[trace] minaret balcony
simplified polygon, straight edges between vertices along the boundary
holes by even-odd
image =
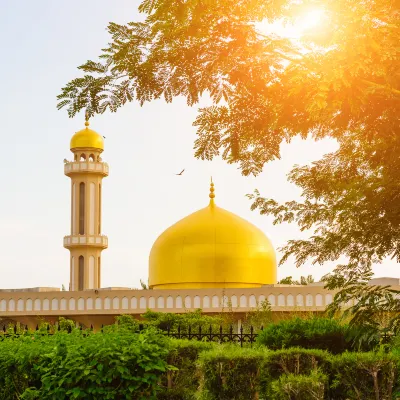
[[[108,247],[108,237],[104,235],[69,235],[64,237],[63,244],[66,249],[78,247],[87,246],[105,249]]]
[[[92,173],[99,174],[103,176],[108,176],[109,172],[109,167],[107,163],[99,161],[73,161],[71,162],[66,162],[64,165],[64,171],[65,175],[70,176],[76,173]]]

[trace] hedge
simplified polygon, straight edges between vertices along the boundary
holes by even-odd
[[[261,349],[242,349],[224,346],[220,346],[214,350],[200,354],[199,361],[200,383],[200,392],[197,397],[202,400],[245,400],[258,399],[279,400],[283,399],[300,400],[306,399],[357,400],[382,400],[397,399],[400,395],[400,381],[399,377],[400,359],[398,355],[381,351],[364,353],[344,353],[340,355],[330,355],[327,351],[295,348],[276,351],[269,351]]]
[[[260,331],[256,342],[273,350],[292,347],[329,350],[332,354],[336,354],[353,349],[353,329],[347,325],[341,324],[334,319],[320,318],[305,319],[297,318],[289,320],[284,320],[267,326],[261,333]]]
[[[257,399],[260,389],[260,380],[261,364],[265,357],[265,351],[256,350],[231,346],[219,346],[218,348],[200,354],[198,365],[201,376],[200,385],[200,392],[199,399],[204,400],[246,400]]]
[[[0,387],[5,390],[0,391],[0,400],[21,399],[126,399],[155,399],[159,389],[158,382],[161,376],[169,369],[166,359],[168,351],[167,338],[151,330],[137,334],[122,330],[110,330],[103,333],[86,335],[77,330],[69,334],[61,332],[50,336],[38,334],[28,335],[13,339],[9,338],[0,342]]]
[[[171,339],[169,345],[169,350],[167,358],[167,363],[175,368],[168,371],[164,374],[160,383],[162,390],[157,394],[157,399],[164,400],[190,400],[194,399],[199,387],[199,375],[196,367],[196,363],[201,352],[208,351],[215,347],[214,343],[184,340]]]
[[[314,371],[309,375],[298,375],[292,374],[286,375],[282,375],[279,379],[272,382],[272,395],[267,398],[273,400],[322,400],[326,398],[325,395],[328,380],[327,376],[318,371]]]
[[[314,349],[292,348],[268,352],[263,360],[261,380],[261,393],[266,399],[272,399],[276,394],[277,387],[281,387],[275,383],[285,376],[303,376],[311,375],[315,378],[320,372],[326,376],[331,375],[331,362],[332,356],[324,350]],[[329,385],[322,385],[325,392],[328,397]],[[300,392],[299,397],[294,397],[301,399],[306,398],[304,393]],[[301,384],[302,381],[298,381],[297,384]],[[294,378],[290,381],[293,383]],[[282,397],[276,397],[280,399]]]
[[[385,400],[400,397],[400,382],[399,378],[400,358],[394,354],[381,351],[377,352],[360,353],[362,352],[346,353],[332,358],[332,362],[334,381],[332,385],[336,390],[335,398],[342,399],[369,400]]]
[[[112,326],[97,334],[75,330],[71,333],[59,332],[49,336],[44,332],[8,338],[0,342],[0,400],[21,399],[100,399],[220,400],[249,400],[253,399],[284,400],[326,399],[339,400],[387,400],[400,398],[400,347],[365,353],[358,352],[333,355],[324,350],[296,348],[269,350],[263,346],[253,349],[230,345],[169,339],[152,328],[138,333],[120,326]]]

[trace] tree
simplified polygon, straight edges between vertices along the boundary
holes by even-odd
[[[301,276],[300,279],[300,281],[293,280],[292,276],[289,276],[280,280],[278,283],[278,284],[297,285],[307,285],[315,282],[314,278],[310,275],[306,276],[308,277]]]
[[[143,290],[149,290],[148,284],[147,284],[143,281],[140,279],[140,283],[142,291]]]
[[[74,79],[65,86],[59,96],[58,108],[67,107],[70,117],[85,108],[90,115],[108,110],[114,112],[129,101],[137,100],[140,104],[163,97],[170,103],[175,96],[185,96],[189,105],[195,105],[203,94],[208,93],[214,104],[201,110],[194,124],[198,127],[198,138],[195,145],[197,157],[210,159],[219,154],[229,162],[239,162],[244,174],[259,173],[265,162],[279,157],[279,144],[295,135],[321,137],[328,135],[339,138],[349,131],[363,130],[366,135],[384,114],[397,111],[400,98],[398,48],[399,34],[398,23],[400,18],[394,0],[373,0],[357,3],[350,0],[300,1],[228,0],[200,1],[144,0],[138,8],[146,17],[145,22],[133,22],[123,25],[111,22],[107,27],[112,39],[100,56],[101,62],[89,61],[79,67],[85,73],[84,77]],[[321,6],[327,11],[323,30],[303,38],[301,43],[263,33],[257,23],[261,21],[289,20],[311,6]]]
[[[302,230],[315,229],[309,240],[291,240],[284,249],[283,263],[291,254],[295,256],[297,266],[312,257],[314,264],[336,259],[343,254],[349,258],[349,266],[361,264],[367,266],[388,256],[400,259],[400,209],[396,204],[400,198],[399,174],[400,158],[400,137],[398,133],[400,110],[400,37],[398,4],[397,0],[370,0],[359,2],[348,0],[303,1],[279,0],[267,2],[263,0],[190,0],[144,0],[138,9],[147,16],[144,22],[132,22],[125,25],[110,23],[108,29],[112,39],[100,56],[101,62],[89,61],[79,67],[86,75],[68,82],[58,97],[58,108],[66,107],[71,117],[84,108],[91,115],[109,110],[113,113],[127,102],[135,100],[141,104],[163,97],[170,103],[175,96],[185,96],[189,105],[195,105],[204,94],[210,94],[212,105],[201,108],[195,121],[198,137],[195,143],[195,157],[208,160],[220,155],[229,163],[238,163],[244,175],[258,174],[266,162],[279,158],[279,145],[295,136],[320,138],[328,136],[337,139],[340,149],[309,166],[294,168],[288,178],[303,189],[304,202],[288,202],[282,205],[255,192],[252,208],[275,216],[275,223],[297,222]],[[260,22],[289,21],[308,7],[324,7],[326,19],[318,32],[304,36],[301,41],[288,40],[260,30]]]
[[[327,308],[328,315],[333,316],[339,314],[344,320],[349,321],[350,325],[358,327],[355,339],[361,348],[364,346],[368,347],[372,344],[385,343],[391,335],[396,335],[400,333],[400,291],[387,286],[370,285],[370,281],[373,275],[371,268],[368,266],[353,265],[351,269],[346,265],[339,265],[333,273],[325,275],[322,279],[326,284],[325,288],[337,291],[332,302]]]

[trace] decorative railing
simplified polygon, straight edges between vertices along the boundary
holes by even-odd
[[[107,247],[108,245],[108,237],[104,235],[66,235],[68,236],[64,236],[63,243],[64,247],[72,247],[76,245],[91,245],[96,246]]]
[[[34,292],[0,292],[0,316],[10,314],[19,315],[23,314],[42,315],[55,314],[59,315],[75,313],[80,314],[120,314],[125,313],[140,314],[148,309],[164,312],[182,312],[201,308],[210,312],[232,311],[237,312],[252,310],[267,299],[273,310],[321,310],[332,302],[334,293],[319,287],[281,287],[280,286],[252,289],[230,289],[225,291],[212,289],[179,291],[133,290],[89,290],[81,292],[73,292],[69,291],[38,293]]]
[[[72,162],[68,162],[64,164],[64,171],[65,175],[70,175],[71,173],[88,172],[93,172],[100,173],[104,175],[109,175],[109,168],[108,164],[104,162],[78,161],[74,161]]]

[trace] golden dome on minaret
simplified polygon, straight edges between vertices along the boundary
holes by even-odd
[[[86,117],[85,128],[75,133],[71,139],[70,144],[70,149],[72,150],[78,148],[91,148],[98,149],[102,151],[104,150],[104,141],[102,135],[93,130],[89,128],[89,124],[88,117]]]
[[[155,289],[236,288],[260,287],[265,284],[275,284],[277,272],[276,258],[274,249],[269,239],[261,230],[249,222],[234,214],[215,205],[214,185],[211,181],[210,195],[210,202],[208,206],[187,216],[170,227],[157,238],[151,250],[149,260],[149,287]]]

